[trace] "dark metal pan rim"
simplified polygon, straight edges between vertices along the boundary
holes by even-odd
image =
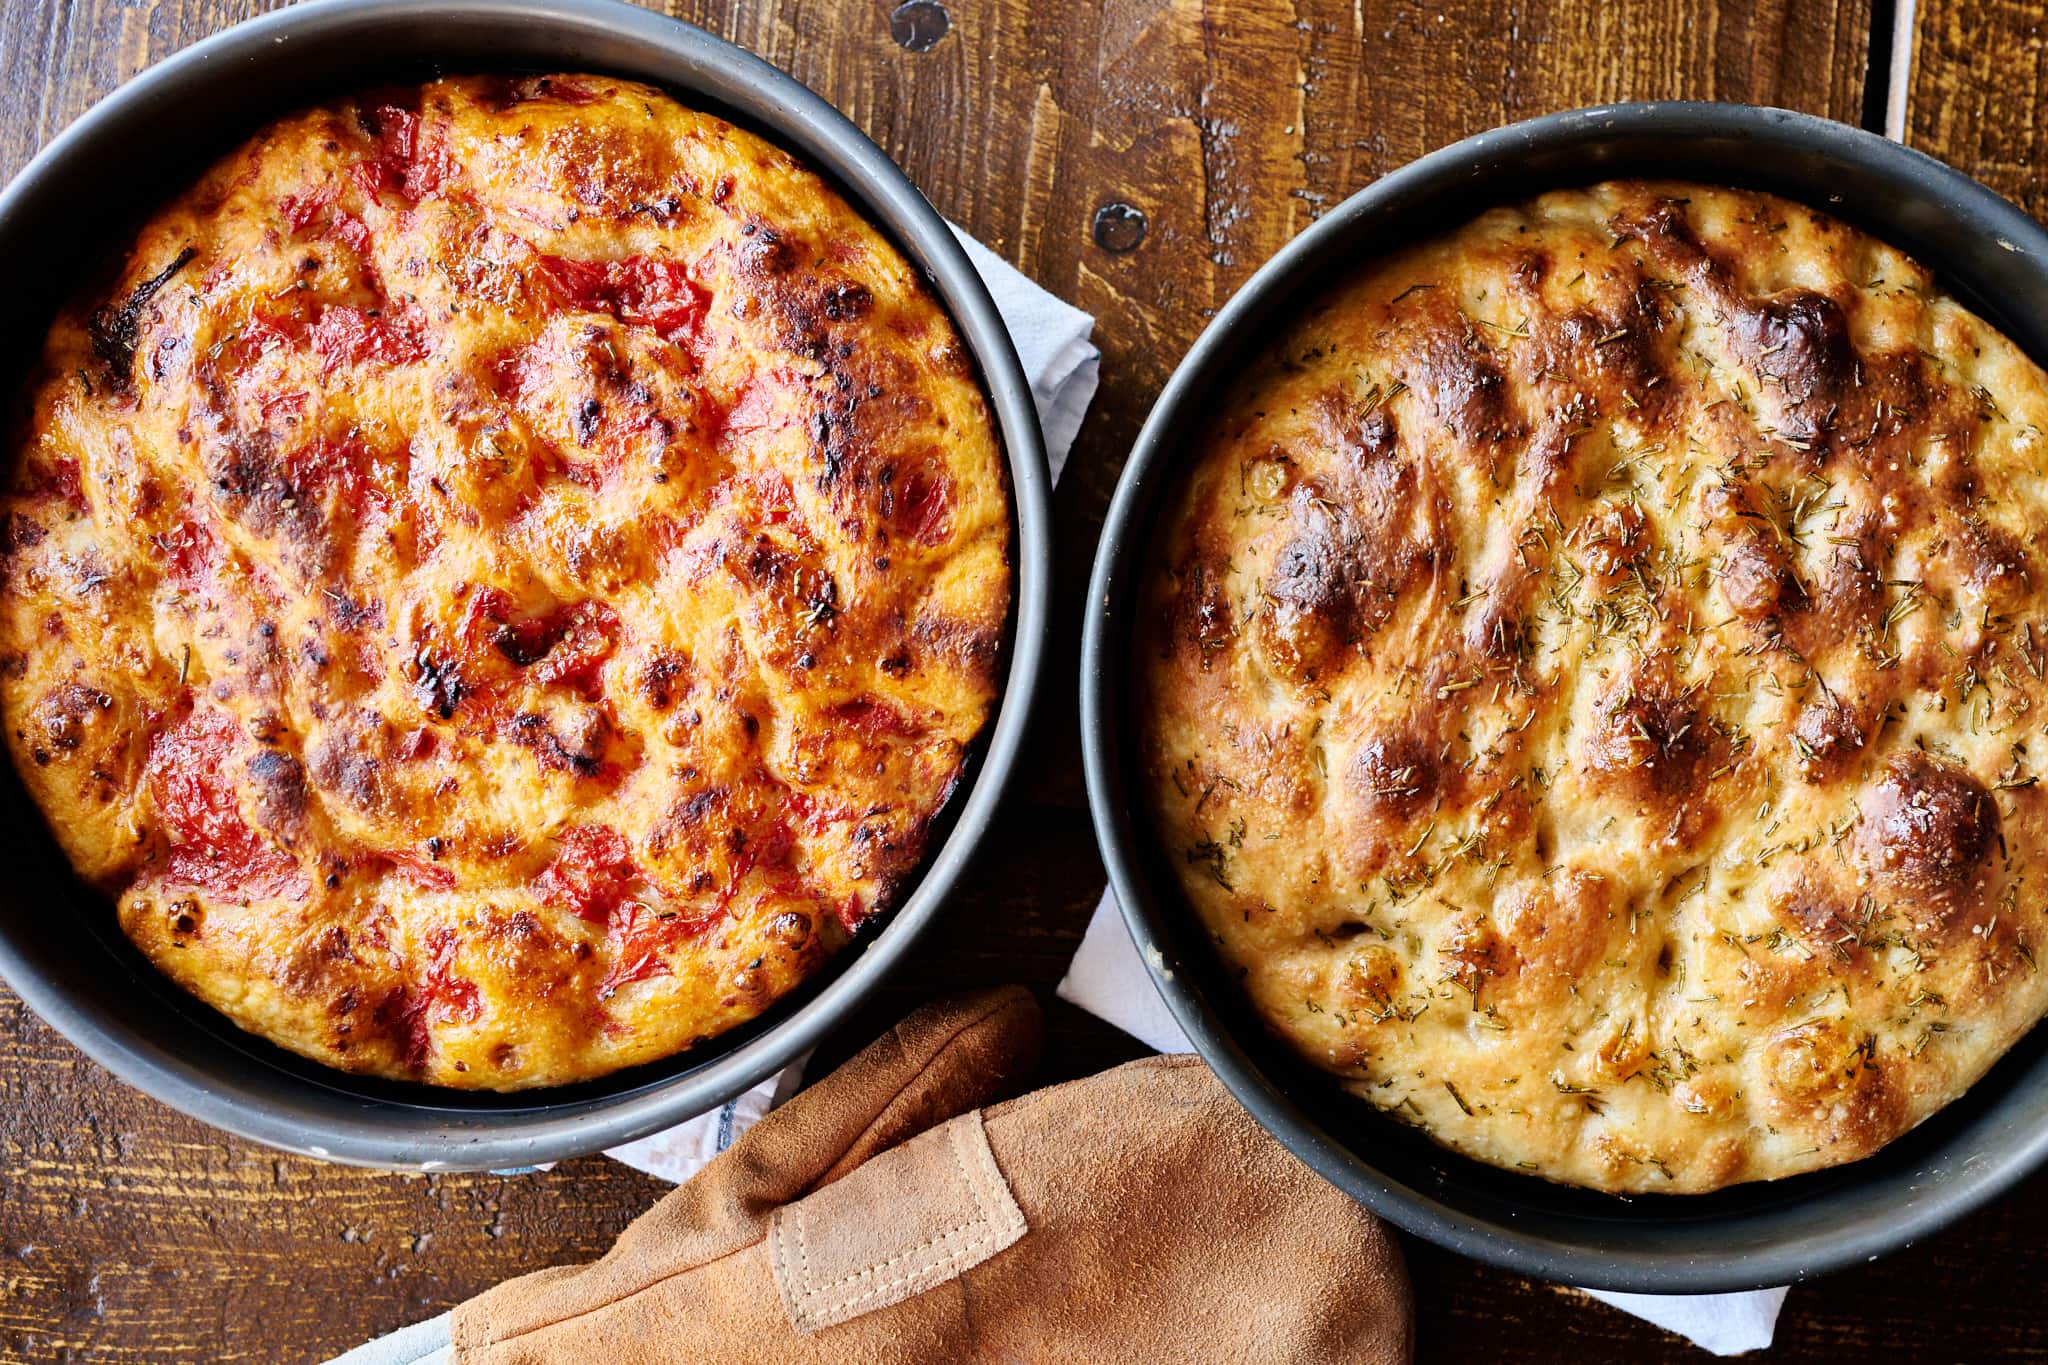
[[[689,25],[616,0],[311,0],[240,24],[176,54],[126,83],[50,142],[0,194],[0,248],[34,244],[77,258],[59,211],[81,203],[81,178],[151,163],[144,146],[176,162],[185,181],[264,121],[335,92],[377,84],[381,72],[591,69],[647,81],[759,130],[828,178],[919,267],[973,354],[1008,462],[1013,521],[1013,594],[1001,692],[913,887],[877,930],[864,931],[823,974],[754,1022],[675,1058],[576,1086],[507,1096],[431,1089],[358,1077],[288,1055],[185,1000],[153,970],[142,976],[81,930],[47,927],[55,907],[18,888],[0,887],[0,976],[41,1018],[121,1079],[179,1110],[242,1137],[307,1156],[420,1171],[501,1168],[561,1159],[632,1141],[723,1103],[809,1051],[885,979],[939,912],[988,827],[1019,756],[1041,672],[1051,576],[1049,478],[1029,384],[987,288],[943,220],[887,155],[823,99],[762,59]],[[7,773],[16,852],[49,862],[53,845]],[[30,341],[0,339],[0,383],[17,384]]]
[[[1832,213],[1905,250],[2038,361],[2048,357],[2048,232],[1994,192],[1932,158],[1853,127],[1781,109],[1660,101],[1568,111],[1486,132],[1435,152],[1378,180],[1311,225],[1258,270],[1210,323],[1169,380],[1136,440],[1112,501],[1091,576],[1079,682],[1084,760],[1092,817],[1114,893],[1157,989],[1200,1053],[1250,1112],[1313,1169],[1401,1228],[1467,1256],[1518,1272],[1595,1288],[1652,1293],[1713,1293],[1784,1284],[1872,1259],[1933,1233],[2001,1195],[2048,1160],[2048,1028],[2027,1036],[1964,1096],[1864,1162],[1706,1195],[1621,1198],[1568,1188],[1459,1157],[1367,1108],[1265,1034],[1204,943],[1163,863],[1130,768],[1132,596],[1148,555],[1158,498],[1176,482],[1182,437],[1240,356],[1294,310],[1312,285],[1426,233],[1548,189],[1630,175],[1767,189]]]

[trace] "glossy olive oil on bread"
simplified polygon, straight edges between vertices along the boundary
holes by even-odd
[[[341,1068],[444,1085],[509,1089],[574,1081],[677,1052],[761,1013],[901,895],[992,703],[1010,591],[1008,494],[992,427],[962,342],[908,263],[821,180],[763,140],[635,83],[571,77],[457,79],[335,103],[271,125],[146,225],[110,284],[57,322],[16,443],[0,593],[0,700],[13,761],[80,874],[115,898],[122,928],[162,971],[253,1033]]]
[[[1626,182],[1552,193],[1375,262],[1310,304],[1223,402],[1160,531],[1139,658],[1147,772],[1159,826],[1192,905],[1270,1027],[1362,1097],[1479,1160],[1605,1191],[1692,1192],[1827,1167],[1870,1154],[1962,1093],[2042,1014],[2048,741],[2048,609],[2037,530],[2048,518],[2048,377],[1911,260],[1839,221],[1767,195],[1694,185]]]

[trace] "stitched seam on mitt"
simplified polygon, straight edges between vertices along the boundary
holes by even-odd
[[[908,1270],[900,1276],[871,1287],[857,1295],[826,1307],[825,1311],[833,1311],[864,1300],[910,1280],[944,1263],[944,1259],[970,1252],[994,1238],[985,1220],[978,1217],[972,1221],[941,1232],[900,1253],[826,1284],[806,1287],[805,1299],[814,1298],[881,1272],[895,1263],[919,1254],[965,1232],[980,1232],[980,1236],[966,1245],[946,1253],[940,1260]]]
[[[977,1207],[973,1219],[938,1233],[915,1245],[862,1269],[850,1272],[836,1280],[814,1285],[808,1283],[807,1217],[796,1217],[800,1272],[806,1283],[804,1294],[807,1299],[866,1278],[964,1232],[991,1227],[990,1208],[984,1193],[975,1183],[959,1151],[959,1138],[949,1133],[953,1170]],[[905,1278],[912,1278],[922,1270],[910,1272]]]
[[[815,1330],[820,1319],[886,1296],[935,1271],[947,1270],[938,1283],[963,1273],[976,1253],[997,1243],[1009,1229],[997,1221],[1001,1212],[978,1177],[979,1167],[967,1154],[969,1122],[979,1124],[978,1114],[972,1112],[948,1122],[948,1148],[954,1172],[976,1207],[975,1218],[938,1233],[899,1253],[821,1285],[806,1284],[795,1307],[798,1330]],[[875,1283],[836,1302],[820,1305],[814,1301],[833,1291],[871,1277],[907,1259],[917,1257],[962,1234],[979,1230],[979,1235],[889,1279]],[[801,1210],[777,1224],[780,1233],[790,1221],[797,1224],[799,1282],[808,1281],[807,1215]]]
[[[983,1235],[949,1253],[943,1258],[926,1265],[914,1268],[891,1280],[879,1283],[856,1295],[816,1310],[820,1313],[831,1314],[892,1292],[931,1271],[939,1268],[955,1257],[965,1257],[996,1241],[998,1235],[992,1231],[984,1231]],[[805,1315],[810,1316],[813,1311],[807,1307]],[[941,1283],[953,1277],[949,1275],[942,1278]]]
[[[612,1308],[630,1298],[650,1291],[672,1279],[745,1252],[771,1238],[771,1232],[764,1231],[761,1237],[687,1265],[677,1267],[603,1301],[561,1316],[526,1326],[502,1336],[489,1336],[469,1344],[477,1346],[502,1344]],[[1014,1006],[1014,1000],[1006,997],[993,1007],[966,1020],[934,1048],[926,1062],[896,1090],[897,1095],[918,1081],[935,1066],[964,1034]],[[862,1135],[869,1131],[894,1098],[893,1094],[863,1129]],[[849,1142],[839,1155],[852,1148],[853,1142]]]

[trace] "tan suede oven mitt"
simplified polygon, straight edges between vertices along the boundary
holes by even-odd
[[[1389,1233],[1260,1130],[1195,1057],[1160,1057],[978,1109],[1016,1084],[1036,1059],[1041,1018],[1029,993],[1011,987],[929,1006],[750,1130],[726,1153],[636,1221],[604,1258],[586,1267],[550,1269],[505,1284],[456,1309],[453,1340],[460,1365],[620,1365],[624,1362],[1288,1361],[1401,1362],[1410,1358],[1411,1308],[1404,1266]]]

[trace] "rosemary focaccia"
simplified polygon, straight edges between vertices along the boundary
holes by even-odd
[[[2048,376],[1909,258],[1838,220],[1768,195],[1686,184],[1625,182],[1547,194],[1381,260],[1318,297],[1224,400],[1159,531],[1138,658],[1148,787],[1188,899],[1271,1029],[1371,1102],[1479,1160],[1609,1192],[1693,1192],[1828,1167],[1872,1153],[1961,1094],[2042,1015],[2048,742],[2048,607],[2037,531],[2048,522]]]
[[[143,227],[111,283],[55,324],[0,508],[0,707],[14,764],[79,873],[116,900],[121,927],[161,970],[249,1031],[334,1067],[442,1085],[510,1089],[575,1081],[671,1054],[755,1016],[813,972],[905,888],[993,699],[1010,594],[1008,493],[997,443],[965,346],[912,267],[829,186],[774,146],[649,88],[605,77],[455,79],[338,102],[271,125]]]

